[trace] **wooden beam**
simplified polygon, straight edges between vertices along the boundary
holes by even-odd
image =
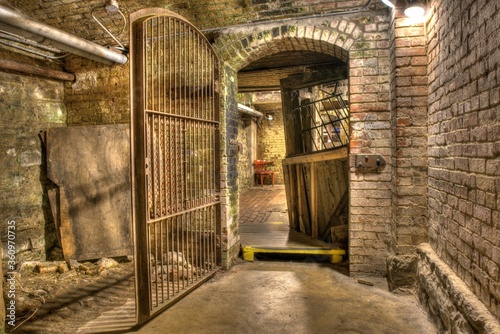
[[[311,67],[309,72],[297,74],[292,75],[286,78],[280,80],[280,82],[282,89],[292,89],[292,90],[304,88],[332,82],[342,80],[348,78],[348,73],[346,65],[342,66],[337,66],[335,67],[330,65],[328,66],[323,66]]]
[[[324,161],[342,159],[348,159],[348,149],[349,148],[345,147],[338,148],[326,151],[321,151],[304,155],[295,156],[283,159],[282,164],[285,165],[307,163],[317,162]]]
[[[311,237],[316,238],[318,237],[318,210],[317,199],[318,189],[316,179],[317,179],[316,174],[316,163],[310,163],[310,188],[311,194],[310,205],[311,227]]]
[[[304,208],[303,203],[303,198],[304,187],[302,175],[301,166],[297,164],[295,167],[296,176],[297,184],[296,186],[297,192],[296,194],[297,198],[298,217],[300,232],[305,233],[306,233],[305,224],[304,219],[305,221],[305,214],[306,208]]]

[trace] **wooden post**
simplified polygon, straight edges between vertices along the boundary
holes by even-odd
[[[311,227],[311,235],[314,239],[318,237],[318,216],[317,197],[318,189],[316,181],[316,163],[312,162],[310,165],[310,179],[311,183],[310,186],[311,192],[310,205]]]

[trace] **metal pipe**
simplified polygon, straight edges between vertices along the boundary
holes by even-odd
[[[17,12],[0,5],[0,21],[14,28],[14,32],[23,36],[29,39],[34,34],[48,40],[48,43],[56,47],[75,54],[109,65],[115,63],[124,64],[129,60],[126,56],[102,46],[66,32],[31,19]]]
[[[56,48],[38,43],[36,41],[30,40],[18,35],[10,33],[10,32],[0,30],[0,38],[9,40],[27,45],[46,51],[48,51],[55,54],[60,54],[63,52],[62,51]]]
[[[9,70],[23,73],[33,75],[42,76],[54,79],[65,81],[75,81],[75,76],[70,73],[53,70],[30,65],[18,63],[14,61],[10,60],[0,59],[0,69]]]
[[[257,117],[260,119],[262,119],[264,115],[260,112],[252,108],[246,106],[242,104],[238,103],[238,111],[252,116]]]
[[[31,53],[41,57],[53,60],[55,60],[63,58],[67,56],[67,54],[59,56],[50,56],[50,55],[35,51],[35,50],[20,46],[21,45],[16,44],[11,41],[3,41],[1,38],[3,37],[0,37],[0,44],[10,46],[8,47],[16,48],[25,52]]]

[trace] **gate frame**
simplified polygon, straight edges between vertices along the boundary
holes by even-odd
[[[130,149],[131,155],[130,159],[131,183],[132,187],[131,196],[131,203],[134,250],[136,302],[136,320],[138,325],[142,324],[150,319],[155,315],[163,311],[214,275],[221,266],[222,240],[220,189],[220,168],[221,164],[220,129],[220,105],[221,95],[217,90],[218,100],[214,102],[214,112],[219,125],[215,133],[215,170],[214,181],[217,197],[215,224],[215,236],[218,240],[215,255],[217,269],[203,277],[184,291],[175,296],[167,303],[161,307],[151,308],[150,271],[148,254],[138,247],[144,244],[148,245],[148,229],[147,224],[140,225],[147,213],[146,203],[147,199],[147,185],[144,177],[137,177],[146,175],[145,160],[146,144],[145,131],[133,131],[137,128],[145,129],[144,114],[137,115],[134,111],[144,109],[142,105],[144,99],[142,90],[137,89],[138,86],[144,87],[143,75],[144,69],[142,61],[137,62],[134,50],[141,50],[144,42],[142,38],[135,38],[139,29],[133,29],[150,18],[158,16],[168,16],[184,22],[200,34],[210,47],[218,64],[215,78],[215,88],[219,87],[221,75],[221,63],[217,53],[203,34],[192,24],[183,17],[176,13],[163,8],[145,8],[130,14],[129,18],[130,26],[129,30],[130,42],[129,48],[130,80],[130,136],[131,144]],[[140,82],[139,86],[134,84]]]

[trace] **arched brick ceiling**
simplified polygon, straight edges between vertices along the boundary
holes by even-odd
[[[334,56],[313,51],[306,51],[290,50],[275,53],[255,60],[239,71],[238,76],[238,84],[240,92],[247,91],[266,91],[279,89],[279,80],[293,74],[306,72],[310,66],[325,65],[336,67],[345,65],[346,64]]]
[[[121,9],[125,16],[141,8],[158,7],[174,11],[184,17],[201,30],[220,27],[253,22],[313,15],[323,15],[333,11],[357,8],[365,4],[357,0],[331,1],[327,0],[187,0],[118,0]],[[96,7],[103,7],[108,0],[0,0],[0,5],[19,10],[29,17],[44,23],[86,39],[102,44],[113,42],[91,17],[91,10]],[[119,31],[123,22],[119,14],[107,15],[103,12],[101,18],[103,23],[113,32]],[[128,44],[128,31],[125,31],[119,39]]]

